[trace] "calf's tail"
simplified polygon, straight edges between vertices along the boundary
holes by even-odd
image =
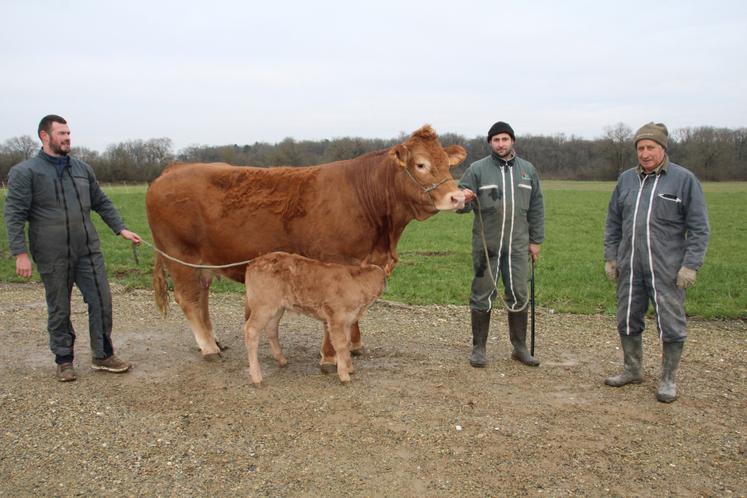
[[[166,271],[163,263],[163,259],[160,254],[156,254],[154,265],[152,285],[153,286],[155,302],[158,309],[163,317],[167,316],[169,309],[169,304],[168,287],[166,277]]]

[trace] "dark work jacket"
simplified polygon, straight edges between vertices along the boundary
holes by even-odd
[[[663,167],[656,174],[642,175],[639,167],[629,169],[621,174],[608,206],[604,243],[604,256],[607,261],[616,261],[622,277],[628,277],[633,270],[631,260],[635,258],[645,262],[644,267],[656,272],[656,279],[674,284],[678,270],[682,265],[697,271],[703,264],[710,232],[707,210],[701,185],[693,173],[681,166],[670,162],[666,159]]]
[[[11,255],[30,252],[40,273],[50,272],[53,268],[91,253],[100,252],[99,238],[91,219],[91,210],[96,211],[116,235],[126,228],[115,207],[99,186],[92,168],[82,161],[71,157],[69,164],[58,172],[54,158],[40,151],[38,155],[15,166],[10,170],[7,195],[4,213]],[[26,244],[24,228],[27,221],[29,225],[29,251]]]

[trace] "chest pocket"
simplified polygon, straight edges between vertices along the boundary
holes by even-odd
[[[73,175],[74,184],[77,194],[73,191],[73,195],[79,196],[80,201],[85,211],[91,207],[90,190],[90,184],[89,180],[87,176],[79,175]]]
[[[656,220],[662,223],[680,225],[684,220],[684,211],[682,199],[675,194],[671,193],[657,193],[654,199],[654,207],[653,214]]]
[[[521,181],[516,184],[515,193],[516,199],[515,198],[516,207],[515,205],[517,211],[523,214],[527,213],[530,205],[533,189],[531,184],[526,181]]]
[[[501,204],[503,193],[501,187],[496,184],[490,184],[479,187],[477,195],[479,200],[480,208],[483,211],[496,211]]]
[[[41,206],[56,206],[60,199],[59,188],[56,177],[52,174],[34,174],[33,179],[32,192],[34,204]]]

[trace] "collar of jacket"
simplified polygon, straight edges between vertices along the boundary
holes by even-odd
[[[511,167],[515,164],[516,154],[512,149],[510,159],[506,160],[503,159],[497,154],[493,151],[491,151],[491,156],[495,162],[499,167]]]
[[[638,164],[637,169],[639,176],[646,176],[652,174],[666,173],[670,162],[666,153],[662,162],[662,163],[649,173],[644,170],[640,164]]]
[[[39,157],[52,164],[55,168],[59,177],[61,177],[64,171],[64,169],[70,167],[70,158],[68,155],[60,156],[52,156],[48,154],[42,149],[39,152],[38,157]]]

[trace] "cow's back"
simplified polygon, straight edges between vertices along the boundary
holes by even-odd
[[[364,206],[358,200],[359,194],[351,183],[351,171],[356,165],[349,161],[325,165],[299,168],[281,167],[266,168],[238,167],[222,164],[187,164],[171,166],[150,185],[146,197],[148,219],[156,246],[173,256],[191,262],[215,265],[221,265],[244,261],[269,252],[280,251],[299,254],[324,261],[354,265],[369,256],[378,238],[388,238],[374,227],[363,211]],[[244,267],[224,269],[224,274],[237,281],[244,280]]]

